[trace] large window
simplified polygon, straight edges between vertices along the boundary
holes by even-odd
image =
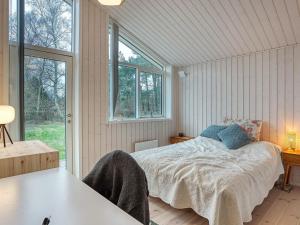
[[[72,51],[72,42],[73,12],[72,0],[24,0],[24,22],[24,35],[23,39],[25,44],[29,45],[68,51]],[[18,18],[18,0],[10,0],[10,10],[9,37],[11,42],[17,42],[18,38],[18,25],[19,27]]]
[[[110,117],[112,120],[116,120],[148,118],[155,118],[164,117],[164,98],[163,98],[165,78],[164,73],[164,66],[140,48],[127,36],[120,31],[118,25],[114,24],[110,25],[109,49],[110,48],[109,60],[110,64],[110,78],[111,83],[110,87],[111,99],[110,103],[111,105],[110,109],[111,109]]]
[[[60,151],[60,160],[65,160],[67,151],[72,148],[70,140],[71,136],[71,95],[72,81],[73,39],[73,0],[10,0],[9,36],[10,44],[10,66],[11,80],[16,80],[21,87],[19,102],[14,105],[20,112],[20,138],[27,140],[39,140]],[[18,63],[20,63],[20,75],[21,79],[16,78]],[[18,56],[20,46],[24,46],[23,54]],[[23,33],[20,28],[25,28]],[[13,89],[12,94],[17,93]]]

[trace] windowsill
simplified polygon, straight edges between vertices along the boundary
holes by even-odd
[[[133,119],[123,119],[125,120],[118,119],[110,120],[106,123],[111,124],[122,124],[135,123],[152,122],[158,122],[167,121],[171,121],[171,118],[167,118],[163,117],[165,118],[149,118]]]

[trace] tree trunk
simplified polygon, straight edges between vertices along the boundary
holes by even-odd
[[[41,99],[41,95],[43,86],[42,76],[43,77],[45,66],[45,59],[43,59],[43,62],[41,72],[39,74],[39,81],[37,101],[37,106],[36,111],[38,116],[40,112]],[[40,120],[40,115],[39,118]]]
[[[58,65],[57,61],[54,61],[54,80],[53,84],[54,98],[54,103],[60,117],[63,118],[64,116],[60,108],[58,101],[58,87],[57,87],[59,79],[58,81]]]

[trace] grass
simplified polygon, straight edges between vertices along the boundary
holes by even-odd
[[[27,122],[26,125],[25,139],[28,140],[39,140],[43,142],[49,146],[59,151],[59,155],[61,160],[65,159],[65,127],[64,123],[60,122],[45,122],[37,124],[38,123]]]

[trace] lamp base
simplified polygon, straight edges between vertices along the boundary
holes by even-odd
[[[5,124],[0,124],[0,138],[2,133],[3,143],[5,148],[6,146],[5,134],[7,135],[12,145],[13,143],[13,142],[5,126]]]

